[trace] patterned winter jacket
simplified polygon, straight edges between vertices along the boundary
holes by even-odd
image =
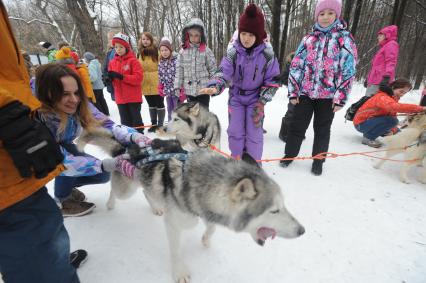
[[[216,87],[220,94],[230,82],[230,95],[247,95],[258,94],[261,102],[265,104],[271,100],[279,87],[278,77],[280,73],[278,62],[274,54],[272,47],[263,43],[254,48],[249,54],[238,40],[235,40],[232,48],[228,48],[226,57],[222,59],[219,69],[212,80],[208,84],[209,87]]]
[[[206,44],[205,31],[203,23],[200,19],[193,19],[185,26],[182,32],[182,48],[179,52],[176,70],[176,75],[174,83],[174,90],[181,89],[183,86],[186,96],[198,96],[199,90],[206,87],[207,83],[216,71],[216,60],[213,53],[210,48],[208,48]],[[202,32],[200,44],[193,44],[189,42],[188,30],[194,27],[200,28]]]
[[[60,119],[55,113],[50,113],[38,112],[38,119],[47,126],[56,140],[61,146],[61,150],[65,157],[63,163],[67,169],[60,174],[63,176],[72,176],[76,177],[81,176],[89,176],[103,172],[101,167],[102,161],[92,156],[76,156],[67,151],[62,145],[65,144],[70,144],[82,133],[82,127],[76,115],[69,115],[65,129],[63,132],[59,132]],[[136,130],[122,125],[117,125],[105,115],[99,111],[89,102],[89,107],[95,119],[102,122],[102,127],[113,133],[114,137],[123,145],[127,145],[131,143],[131,134],[136,133]],[[119,126],[120,130],[112,130]]]
[[[384,92],[379,91],[379,92],[365,102],[358,110],[353,120],[354,125],[360,124],[371,118],[383,116],[396,116],[397,113],[415,113],[423,111],[423,107],[418,105],[413,104],[409,104],[399,103],[399,99],[394,96],[391,96]]]
[[[291,64],[288,82],[289,98],[298,97],[304,95],[314,99],[333,99],[333,103],[343,106],[346,102],[351,89],[356,70],[357,56],[357,49],[353,38],[347,29],[346,23],[337,19],[332,25],[325,29],[321,28],[318,24],[314,24],[313,31],[304,37],[296,52]]]
[[[158,88],[159,90],[159,94],[162,96],[167,96],[174,95],[174,81],[176,72],[177,56],[178,55],[172,55],[172,58],[168,59],[160,59],[159,66],[158,65],[159,84]]]

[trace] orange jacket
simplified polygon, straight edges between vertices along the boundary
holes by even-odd
[[[0,49],[3,57],[0,61],[0,108],[15,100],[20,101],[34,110],[40,107],[40,103],[32,94],[29,84],[29,80],[24,61],[17,43],[13,35],[4,4],[0,0]],[[63,165],[59,166],[46,177],[42,179],[37,179],[34,177],[22,179],[14,165],[12,160],[0,141],[0,211],[26,198],[41,188],[63,170]]]
[[[354,125],[357,125],[369,119],[374,117],[385,116],[396,116],[397,113],[414,113],[423,111],[423,107],[413,104],[408,104],[398,103],[399,99],[393,96],[392,97],[385,93],[386,92],[379,92],[365,102],[357,111],[353,121]]]

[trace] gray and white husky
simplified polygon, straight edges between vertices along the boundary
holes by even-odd
[[[197,102],[190,102],[181,104],[175,108],[172,114],[172,121],[162,129],[166,132],[158,131],[156,132],[160,135],[174,135],[176,138],[186,150],[191,151],[196,150],[201,147],[206,147],[209,145],[213,145],[220,148],[221,127],[220,126],[219,120],[216,115]]]

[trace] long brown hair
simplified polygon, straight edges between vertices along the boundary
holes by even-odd
[[[61,78],[69,76],[74,78],[76,80],[78,87],[78,94],[80,101],[76,114],[83,128],[93,128],[99,126],[100,122],[96,121],[89,108],[88,100],[83,88],[80,77],[75,72],[65,65],[54,63],[50,63],[39,67],[36,72],[36,92],[38,99],[42,102],[41,113],[55,113],[60,116],[60,120],[59,132],[64,132],[68,118],[67,114],[58,111],[56,107],[57,103],[60,102],[64,94],[64,90]]]
[[[138,42],[138,47],[141,58],[144,60],[146,56],[151,58],[154,62],[158,62],[158,56],[159,58],[158,51],[158,50],[154,43],[154,39],[153,35],[149,32],[143,32]],[[147,47],[144,47],[142,43],[142,36],[144,36],[148,38],[151,42],[151,45]]]

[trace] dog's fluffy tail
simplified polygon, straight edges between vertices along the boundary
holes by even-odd
[[[92,144],[99,147],[104,151],[113,157],[125,153],[125,149],[119,142],[115,140],[113,134],[102,128],[95,128],[89,130],[85,129],[78,139],[77,142],[77,148],[82,152],[87,144]]]

